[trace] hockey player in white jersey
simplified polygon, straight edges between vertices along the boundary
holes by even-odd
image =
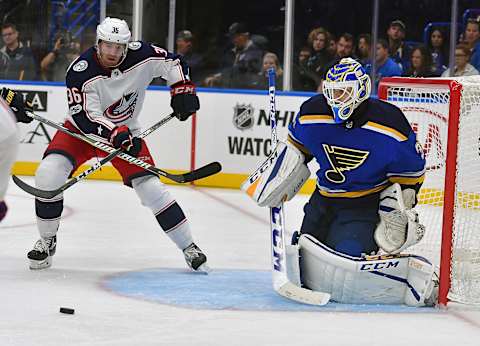
[[[66,73],[66,82],[69,113],[64,125],[70,130],[103,140],[133,156],[140,157],[144,161],[154,165],[153,159],[145,142],[134,136],[140,132],[139,117],[147,88],[153,78],[160,77],[166,80],[171,89],[171,106],[177,119],[184,121],[199,109],[199,102],[194,85],[190,80],[188,67],[180,57],[152,44],[140,41],[130,42],[131,34],[126,21],[115,18],[106,18],[97,28],[96,44],[86,51],[71,64]],[[144,206],[150,208],[161,228],[183,253],[188,266],[197,272],[207,270],[205,255],[193,241],[189,223],[179,205],[157,177],[142,169],[116,158],[111,162],[122,176],[124,184],[133,188]],[[61,132],[57,132],[46,150],[44,157],[36,173],[35,180],[37,188],[51,190],[63,185],[67,179],[81,164],[100,153],[89,145]],[[50,267],[56,250],[58,229],[63,208],[63,194],[50,199],[36,198],[36,214],[40,238],[28,254],[31,269],[41,269]]]
[[[30,108],[31,106],[27,101],[25,104],[20,95],[11,89],[5,88],[0,89],[0,178],[0,222],[5,218],[8,209],[5,200],[5,196],[10,176],[11,168],[17,154],[19,142],[19,136],[16,122],[30,123],[33,119],[25,114],[25,108]]]

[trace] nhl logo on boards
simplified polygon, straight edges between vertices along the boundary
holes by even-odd
[[[88,62],[85,60],[80,60],[80,61],[76,63],[73,67],[73,70],[76,72],[81,72],[87,69],[88,65]]]
[[[254,109],[252,105],[240,104],[236,104],[234,110],[233,123],[236,128],[243,131],[252,127],[254,123],[253,114],[254,116]]]
[[[131,42],[128,44],[128,48],[132,50],[137,50],[141,48],[142,44],[140,41],[133,41],[135,42]]]

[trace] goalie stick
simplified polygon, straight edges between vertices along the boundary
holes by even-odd
[[[13,174],[12,178],[16,185],[26,192],[35,196],[48,199],[52,198],[60,193],[64,191],[77,182],[85,178],[90,174],[97,170],[105,164],[118,156],[120,158],[130,163],[135,164],[158,176],[162,176],[179,183],[186,183],[215,174],[221,170],[221,165],[217,162],[213,162],[197,169],[183,174],[171,174],[155,167],[143,161],[124,153],[120,149],[116,149],[107,145],[102,142],[80,134],[75,133],[66,128],[61,125],[44,118],[29,111],[30,116],[37,120],[53,127],[76,138],[86,142],[100,149],[110,153],[106,157],[78,175],[72,178],[59,188],[51,191],[37,189],[27,184]],[[173,118],[174,114],[172,113],[140,134],[139,138],[145,137]]]
[[[306,304],[317,305],[324,305],[328,303],[330,298],[330,294],[311,290],[297,286],[288,280],[287,271],[285,240],[283,202],[278,207],[270,208],[271,245],[272,257],[272,278],[274,290],[280,295],[289,299]],[[271,150],[273,151],[277,144],[276,119],[275,90],[275,71],[272,67],[268,72],[269,98],[269,114],[271,129]]]

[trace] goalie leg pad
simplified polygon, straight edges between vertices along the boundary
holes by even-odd
[[[241,189],[247,193],[259,206],[277,207],[282,202],[292,199],[310,176],[310,172],[304,161],[304,156],[295,146],[283,142],[279,142],[276,148],[264,163],[242,184]]]
[[[300,266],[303,284],[313,290],[330,293],[332,300],[343,303],[364,304],[406,304],[412,306],[425,306],[425,300],[431,295],[433,284],[432,278],[433,274],[433,267],[431,263],[420,257],[405,255],[395,255],[356,257],[345,255],[329,248],[309,235],[301,235],[299,240],[300,250]]]

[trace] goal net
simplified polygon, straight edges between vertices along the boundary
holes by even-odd
[[[421,223],[426,226],[426,232],[423,240],[408,251],[427,258],[439,268],[440,274],[439,303],[446,305],[448,300],[471,304],[480,304],[480,76],[448,78],[407,78],[395,77],[383,79],[379,87],[379,98],[394,104],[402,110],[411,124],[424,151],[427,171],[426,178],[419,195],[419,203],[417,207]]]

